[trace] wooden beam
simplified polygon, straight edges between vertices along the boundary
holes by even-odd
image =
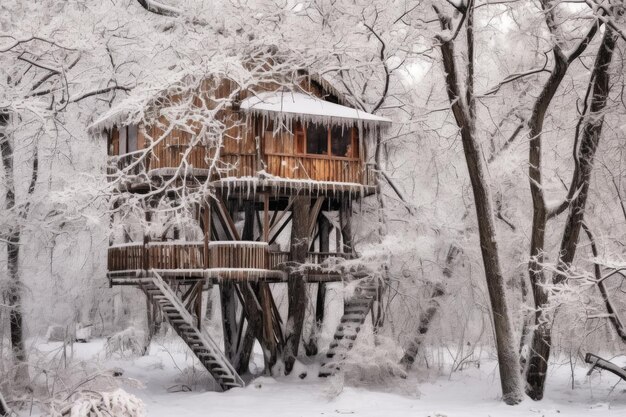
[[[236,228],[235,224],[230,214],[226,208],[225,203],[219,195],[215,198],[217,199],[216,204],[218,216],[223,220],[223,225],[225,226],[226,232],[230,234],[231,240],[241,240],[239,233]]]
[[[290,272],[288,279],[288,306],[287,331],[284,352],[285,373],[289,374],[293,368],[298,352],[299,345],[302,332],[306,306],[306,288],[305,277],[297,268],[295,271]],[[308,254],[309,242],[310,236],[309,231],[310,197],[306,196],[297,196],[294,202],[292,213],[292,228],[290,250],[290,261],[301,264],[305,262]]]
[[[341,252],[345,253],[353,253],[354,251],[353,245],[352,228],[352,203],[351,199],[345,197],[341,199],[340,206],[340,220],[341,234],[343,243]]]
[[[236,358],[238,341],[237,340],[238,329],[237,322],[237,301],[235,293],[235,288],[232,282],[225,281],[221,283],[219,287],[220,293],[220,301],[222,313],[222,323],[224,338],[224,348],[226,356],[232,361]]]
[[[205,202],[204,205],[203,217],[204,217],[203,249],[204,253],[204,268],[209,268],[209,244],[211,240],[212,224],[211,207],[210,202]]]
[[[265,193],[267,194],[264,194],[264,209],[263,230],[263,239],[265,242],[269,242],[269,231],[270,227],[269,216],[269,194]]]
[[[243,201],[244,213],[244,225],[241,236],[242,240],[249,241],[254,239],[254,233],[255,213],[256,209],[253,201]]]
[[[270,228],[275,222],[277,215],[279,212],[278,210],[274,210],[272,214],[272,216],[269,224]]]
[[[315,228],[317,224],[318,216],[321,210],[322,204],[324,203],[325,199],[324,197],[319,197],[321,198],[317,198],[312,209],[310,213],[309,229],[308,236],[312,237]]]
[[[275,230],[270,230],[270,235],[268,243],[272,245],[284,229],[290,222],[292,219],[292,214],[290,213],[289,212],[288,216],[282,224],[282,225]]]
[[[285,208],[279,215],[276,219],[275,224],[274,222],[273,226],[276,226],[289,211],[295,200],[295,197],[290,197],[288,200],[288,202]]]

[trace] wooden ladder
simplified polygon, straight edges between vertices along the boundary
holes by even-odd
[[[319,377],[327,377],[333,375],[339,370],[341,362],[346,358],[347,354],[352,348],[364,322],[372,306],[377,294],[378,285],[376,279],[364,279],[357,287],[353,296],[344,303],[344,313],[336,330],[328,351],[322,363],[319,373]]]
[[[244,383],[219,347],[207,333],[198,329],[192,316],[171,288],[158,273],[153,270],[151,279],[143,280],[141,286],[148,296],[150,296],[179,336],[182,338],[224,391],[234,387],[244,387]]]

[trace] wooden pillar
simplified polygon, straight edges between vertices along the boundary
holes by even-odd
[[[145,223],[146,223],[143,233],[142,265],[144,270],[150,269],[148,254],[148,250],[147,247],[150,241],[150,236],[148,231],[147,233],[145,228],[150,229],[150,224],[152,220],[152,213],[151,209],[153,204],[152,201],[148,201],[144,210]]]
[[[200,331],[202,328],[203,316],[202,311],[203,289],[204,285],[203,281],[198,281],[195,285],[194,293],[195,298],[194,303],[194,311],[197,321],[197,327]]]
[[[275,322],[273,311],[273,296],[269,284],[262,281],[259,285],[259,296],[263,313],[263,333],[269,356],[266,362],[266,366],[270,371],[277,361],[279,348],[274,330],[275,325],[281,325]],[[263,240],[268,243],[269,239],[270,222],[269,215],[269,193],[263,194],[263,223],[262,227],[263,233]],[[270,265],[265,265],[266,269]]]
[[[298,352],[299,345],[301,337],[306,306],[306,287],[305,278],[302,273],[296,270],[289,273],[288,282],[288,314],[284,355],[285,373],[289,374],[293,368]],[[290,252],[290,260],[295,263],[300,264],[304,263],[307,257],[309,245],[309,223],[310,197],[306,196],[297,196],[294,201],[292,211],[293,215]]]
[[[326,284],[320,281],[317,285],[317,291],[315,313],[315,319],[311,331],[311,336],[309,341],[306,346],[306,352],[308,356],[315,356],[318,352],[318,335],[321,331],[324,319],[324,313],[326,294]],[[330,223],[321,211],[318,218],[319,250],[320,253],[328,253],[330,250]],[[321,256],[320,257],[320,261],[326,259]]]
[[[254,240],[254,232],[255,216],[255,212],[254,201],[248,201],[243,202],[244,214],[244,225],[242,233],[241,239],[245,241],[250,241]]]
[[[238,301],[235,284],[229,280],[224,280],[219,284],[220,298],[220,302],[222,317],[222,323],[224,339],[224,350],[226,355],[233,364],[238,360],[238,353],[237,349],[239,337],[237,313]],[[217,217],[223,228],[225,235],[219,238],[219,240],[239,240],[238,236],[234,233],[229,222],[231,218],[222,199],[218,196],[217,200],[214,207]]]
[[[160,323],[158,309],[150,296],[146,292],[146,314],[148,333],[147,343],[144,351],[147,355],[149,343],[155,334],[156,335],[159,330],[161,322]],[[149,233],[150,225],[152,218],[152,209],[156,207],[157,201],[151,199],[146,202],[144,214],[145,221],[146,223],[143,235],[142,265],[144,270],[150,269],[148,251],[148,245],[151,241],[151,237]]]
[[[319,225],[319,241],[320,247],[319,251],[322,253],[328,253],[330,250],[330,223],[324,214],[320,212]],[[321,327],[324,317],[324,311],[326,292],[326,283],[319,283],[318,287],[316,307],[316,322],[318,327]]]
[[[270,228],[269,211],[269,194],[267,193],[265,194],[264,195],[264,205],[263,228],[263,241],[268,242],[269,242],[269,232]]]
[[[343,242],[341,251],[344,253],[353,253],[352,219],[352,201],[349,196],[342,196],[340,203],[340,209],[339,213],[342,241]]]
[[[204,268],[207,269],[209,268],[209,244],[211,240],[212,226],[211,205],[209,201],[204,203],[203,221],[204,225],[203,236],[203,242]]]
[[[234,361],[237,354],[237,336],[238,332],[237,319],[237,301],[234,284],[229,281],[223,281],[220,285],[220,300],[222,316],[222,323],[224,339],[224,350],[226,355],[232,363]]]
[[[250,310],[251,304],[256,307],[257,304],[252,297],[258,294],[258,286],[253,283],[240,285],[241,291],[244,297],[244,304],[243,309],[248,308],[248,324],[245,335],[239,335],[244,339],[238,341],[240,348],[237,354],[237,370],[243,372],[247,371],[254,344],[255,336],[261,332],[256,327],[262,327],[262,319],[250,318],[250,314],[258,314],[255,309]],[[244,215],[244,226],[242,232],[241,239],[245,241],[250,241],[254,240],[254,228],[256,212],[254,204],[254,201],[246,201],[243,203]],[[263,340],[259,339],[262,346],[264,345]]]

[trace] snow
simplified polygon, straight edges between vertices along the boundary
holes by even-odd
[[[340,192],[349,192],[354,196],[361,196],[366,194],[366,191],[376,191],[376,186],[369,186],[358,183],[326,181],[319,181],[308,179],[293,179],[273,176],[263,171],[259,171],[258,176],[236,177],[225,177],[211,183],[213,186],[227,189],[227,196],[236,190],[246,189],[246,194],[249,198],[256,192],[257,188],[268,188],[272,190],[274,194],[292,189],[299,190],[307,190],[311,194],[317,193]]]
[[[264,247],[268,246],[268,242],[248,241],[209,241],[209,247],[217,246],[224,247],[222,246],[245,247]]]
[[[100,339],[86,344],[75,344],[73,348],[75,359],[96,363],[103,369],[123,369],[125,378],[142,381],[144,386],[122,385],[122,389],[140,399],[146,407],[146,415],[153,417],[183,416],[188,417],[228,417],[253,415],[260,417],[347,415],[366,417],[392,416],[397,417],[493,417],[564,416],[572,417],[615,416],[626,416],[626,397],[622,383],[613,389],[619,378],[607,373],[594,373],[588,378],[584,367],[574,368],[574,389],[571,389],[571,376],[569,364],[553,366],[549,374],[547,391],[544,401],[536,402],[527,399],[517,406],[508,406],[500,402],[496,363],[486,358],[479,368],[472,366],[456,372],[445,371],[438,375],[432,370],[423,369],[410,372],[406,379],[395,377],[379,387],[336,377],[325,379],[317,378],[317,365],[296,364],[294,375],[276,378],[257,377],[244,388],[236,388],[224,393],[205,391],[213,386],[210,378],[179,339],[163,337],[153,341],[147,356],[133,358],[107,357],[104,353],[104,340]],[[45,343],[37,346],[43,353],[60,349],[62,343]],[[253,368],[262,367],[263,362],[261,352],[255,350]],[[31,415],[29,409],[20,411],[22,416]],[[306,372],[304,379],[298,377]]]
[[[307,94],[283,91],[276,92],[264,92],[243,100],[240,106],[242,110],[260,115],[264,117],[277,117],[288,122],[294,119],[304,122],[320,123],[328,125],[364,124],[371,127],[378,125],[387,125],[391,123],[390,119],[372,114],[352,108],[329,102]]]
[[[169,241],[152,241],[148,242],[146,246],[148,247],[169,246],[182,246],[202,245],[205,243],[202,241],[192,241],[176,240],[173,240]]]
[[[127,242],[125,243],[118,243],[109,245],[109,248],[122,248],[126,247],[143,246],[143,243],[141,242]]]

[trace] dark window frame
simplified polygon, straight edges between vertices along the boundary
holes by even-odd
[[[322,154],[308,152],[309,147],[308,146],[308,127],[301,123],[299,123],[294,130],[294,140],[299,136],[303,136],[304,140],[303,148],[304,152],[298,152],[297,155],[314,157],[349,160],[360,160],[360,144],[354,127],[329,126],[325,128],[327,139],[326,152]],[[332,147],[333,143],[332,138],[332,129],[345,129],[349,131],[350,142],[348,144],[351,150],[351,156],[344,156],[334,155]],[[297,150],[297,145],[295,149]]]

